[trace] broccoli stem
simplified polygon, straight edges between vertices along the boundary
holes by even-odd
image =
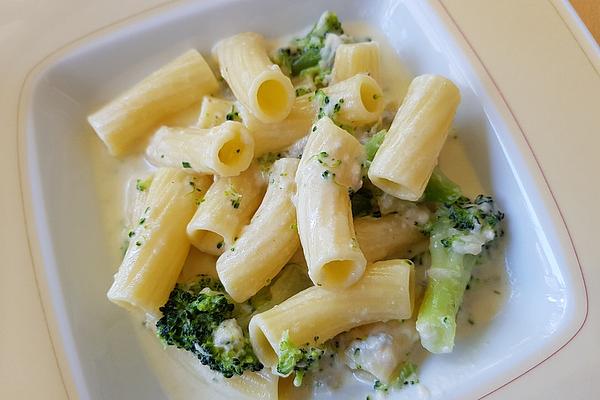
[[[293,76],[298,75],[302,71],[306,69],[317,65],[321,59],[320,48],[310,48],[303,53],[296,59],[291,63],[291,71]]]
[[[422,346],[432,353],[449,353],[453,350],[456,328],[456,316],[463,299],[466,286],[470,279],[475,260],[475,256],[457,253],[444,246],[441,241],[444,237],[436,237],[432,235],[430,249],[432,263],[429,272],[427,288],[418,315],[416,326],[420,334]]]
[[[366,155],[367,161],[373,161],[374,158],[385,137],[386,130],[381,130],[374,135],[364,144]]]
[[[503,213],[497,209],[491,196],[478,195],[474,201],[462,196],[460,188],[436,168],[432,175],[425,192],[424,201],[439,203],[434,218],[427,228],[430,234],[430,249],[432,264],[428,274],[428,283],[424,298],[419,310],[416,327],[420,334],[423,347],[433,353],[449,353],[453,350],[456,327],[456,315],[461,305],[466,287],[469,281],[476,258],[487,245],[501,234],[500,223],[504,217]]]
[[[436,167],[431,176],[425,191],[423,199],[426,201],[443,203],[448,202],[452,202],[459,198],[462,194],[460,188],[444,174],[442,172],[439,167]]]

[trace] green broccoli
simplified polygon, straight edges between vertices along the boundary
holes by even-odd
[[[364,144],[366,155],[368,162],[372,162],[379,148],[383,142],[385,137],[386,131],[385,129],[381,130],[368,139]]]
[[[280,48],[275,55],[275,62],[280,65],[283,71],[289,75],[294,76],[303,75],[312,77],[316,84],[322,85],[325,79],[325,75],[329,74],[332,66],[335,49],[330,49],[326,44],[326,38],[327,34],[343,35],[343,31],[342,26],[336,14],[328,11],[323,13],[310,32],[304,37],[295,39],[291,42],[290,47]]]
[[[419,311],[416,326],[420,334],[422,346],[433,353],[447,353],[453,350],[456,327],[456,315],[461,305],[466,286],[470,279],[473,266],[482,249],[501,234],[500,223],[505,215],[497,209],[492,197],[480,195],[473,201],[461,195],[460,189],[437,169],[426,189],[425,200],[441,203],[434,216],[426,229],[430,236],[431,267],[428,273],[428,283],[424,298]]]
[[[427,186],[424,192],[423,200],[436,203],[452,203],[462,196],[461,190],[458,186],[442,173],[438,166],[436,167],[433,172],[430,178]]]
[[[417,371],[417,366],[413,363],[409,361],[405,361],[401,366],[396,376],[390,383],[386,384],[379,380],[376,380],[373,387],[375,390],[383,392],[388,392],[390,388],[395,387],[402,385],[413,385],[419,382]]]
[[[166,304],[159,310],[164,314],[156,324],[157,334],[162,342],[194,353],[203,364],[229,378],[235,375],[241,375],[245,370],[258,371],[263,368],[253,351],[249,341],[236,320],[236,306],[225,293],[221,284],[217,281],[205,276],[201,276],[197,280],[187,284],[178,284],[172,292]]]
[[[295,372],[293,384],[297,387],[301,386],[305,373],[310,370],[315,368],[323,355],[324,350],[317,347],[313,347],[308,345],[304,346],[296,346],[289,338],[289,332],[285,331],[279,343],[279,358],[276,367],[277,374],[281,376],[286,377]]]

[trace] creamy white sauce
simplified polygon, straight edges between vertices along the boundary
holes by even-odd
[[[144,159],[143,152],[120,160],[109,156],[99,139],[90,134],[90,144],[97,191],[102,206],[103,228],[114,247],[110,249],[114,264],[109,266],[114,272],[122,255],[122,245],[126,238],[128,205],[135,188],[136,179],[146,177],[154,168]],[[476,267],[463,304],[458,316],[457,341],[469,340],[469,336],[479,336],[501,307],[510,292],[504,264],[502,242],[492,248],[485,264]],[[167,395],[174,399],[201,398],[201,393],[208,393],[204,388],[207,383],[216,379],[210,371],[198,370],[192,371],[176,360],[142,324],[136,316],[133,323],[147,357]],[[368,396],[373,400],[382,398],[393,399],[426,399],[430,396],[426,380],[384,394],[373,390],[372,383],[365,383],[362,376],[356,377],[338,357],[327,365],[314,386],[312,396],[316,399],[364,399]],[[400,105],[412,77],[380,31],[364,23],[350,23],[344,22],[345,31],[351,35],[371,38],[379,42],[381,53],[381,73],[384,93],[390,108],[395,109]],[[460,185],[464,193],[470,197],[484,192],[474,169],[470,164],[458,134],[452,131],[440,156],[440,166],[448,176]],[[196,104],[170,120],[171,125],[185,125],[195,122],[200,106]],[[437,357],[427,353],[417,344],[410,353],[410,360],[420,361],[427,357]],[[427,255],[422,266],[417,261],[418,287],[420,291],[424,286]],[[283,45],[296,34],[283,37],[271,42],[273,49]],[[306,385],[302,390],[295,391],[298,399],[310,398]],[[384,345],[375,340],[373,345]],[[232,398],[229,393],[222,398]],[[311,382],[310,375],[304,382]]]

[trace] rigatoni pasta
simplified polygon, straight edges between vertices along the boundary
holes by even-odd
[[[200,113],[196,125],[197,127],[206,129],[214,127],[224,123],[227,119],[228,115],[231,115],[231,120],[233,120],[234,106],[234,102],[227,100],[210,96],[204,96],[201,104]]]
[[[383,93],[380,87],[374,79],[364,74],[358,74],[350,78],[322,90],[328,97],[327,104],[325,108],[329,107],[333,108],[332,112],[328,112],[328,114],[335,114],[334,118],[338,123],[352,127],[365,125],[376,122],[380,118],[384,108]]]
[[[296,211],[291,199],[296,192],[294,181],[299,159],[284,158],[274,162],[270,175],[270,181],[263,201],[249,224],[242,231],[235,244],[235,251],[227,251],[219,257],[216,268],[220,279],[228,294],[237,302],[243,302],[255,294],[275,277],[296,251],[299,245],[299,240],[296,223]]]
[[[215,278],[217,277],[216,266],[217,257],[214,255],[204,253],[198,250],[192,245],[177,281],[179,283],[185,283],[190,282],[198,278],[199,275],[206,275]]]
[[[348,190],[358,190],[361,184],[361,163],[364,158],[364,151],[360,143],[351,135],[337,126],[325,116],[316,123],[306,145],[296,177],[297,189],[297,208],[298,230],[309,270],[309,274],[314,283],[328,287],[348,287],[361,278],[366,262],[355,236]]]
[[[289,333],[289,339],[295,343],[311,343],[317,345],[323,343],[338,334],[354,327],[374,322],[411,318],[414,302],[414,269],[412,263],[406,260],[390,260],[376,263],[367,267],[364,276],[354,285],[345,289],[331,290],[316,286],[306,289],[275,307],[253,317],[249,326],[251,342],[258,357],[263,364],[270,366],[276,365],[279,352],[279,344],[285,332]]]
[[[187,232],[189,239],[194,246],[205,253],[216,255],[220,255],[225,251],[230,251],[241,230],[249,221],[260,204],[264,194],[266,183],[258,167],[253,164],[248,170],[236,177],[220,178],[215,181],[202,200],[187,227]]]
[[[186,225],[194,212],[198,196],[190,183],[194,180],[185,172],[172,169],[159,169],[155,175],[145,201],[145,208],[138,222],[138,226],[130,235],[130,243],[122,263],[114,277],[114,281],[107,295],[110,300],[124,307],[137,309],[147,313],[156,314],[159,307],[165,303],[176,282],[188,252],[190,243],[186,235]]]
[[[216,91],[219,85],[210,68],[202,56],[195,50],[190,50],[152,74],[145,79],[99,110],[87,117],[89,122],[112,155],[122,155],[130,151],[135,144],[152,133],[152,129],[163,119],[201,100],[202,96]]]
[[[376,218],[368,216],[354,219],[354,227],[359,245],[368,263],[388,258],[391,256],[397,257],[410,258],[417,254],[422,253],[428,245],[428,238],[423,234],[421,226],[415,223],[416,221],[401,214],[390,214],[380,218]]]
[[[161,127],[155,134],[147,148],[146,153],[150,161],[157,165],[174,168],[184,168],[200,174],[212,174],[225,177],[238,175],[249,167],[254,155],[254,139],[240,122],[227,121],[211,129],[203,129],[194,127],[178,128]]]
[[[310,93],[296,98],[289,114],[284,120],[274,123],[263,123],[244,107],[239,106],[239,113],[243,123],[251,133],[255,142],[255,155],[260,156],[266,153],[280,151],[285,149],[300,139],[309,134],[310,128],[316,116],[316,110],[314,102],[314,94]]]
[[[358,43],[342,44],[336,50],[331,82],[333,84],[350,78],[357,74],[363,73],[368,75],[380,83],[380,61],[379,46],[376,41]]]
[[[268,57],[264,38],[259,34],[252,32],[241,33],[221,41],[215,46],[215,53],[219,63],[221,74],[227,82],[237,99],[257,118],[262,122],[267,123],[279,122],[288,116],[292,107],[295,96],[295,91],[289,78],[283,74],[278,66],[272,63]]]
[[[422,75],[412,81],[405,99],[398,111],[390,128],[369,169],[369,178],[377,186],[386,192],[401,199],[415,201],[421,197],[434,168],[460,101],[459,89],[449,80],[441,76],[429,75]]]
[[[197,396],[199,392],[205,392],[207,384],[216,385],[211,390],[211,396],[218,396],[222,398],[240,400],[278,400],[278,385],[279,377],[264,370],[259,372],[247,372],[240,376],[235,376],[227,379],[217,372],[211,370],[202,365],[196,356],[186,351],[171,347],[164,348],[163,346],[151,347],[152,342],[156,342],[156,333],[153,329],[143,333],[142,340],[149,342],[145,347],[151,350],[146,354],[153,365],[160,365],[161,369],[159,377],[164,379],[159,380],[165,391],[178,394],[173,398],[182,399]]]

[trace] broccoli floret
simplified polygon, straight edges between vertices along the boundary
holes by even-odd
[[[431,267],[428,274],[429,279],[424,299],[420,308],[417,323],[417,329],[420,333],[422,346],[434,353],[446,353],[452,351],[456,327],[456,315],[461,304],[466,286],[470,278],[476,258],[488,244],[501,234],[500,224],[505,215],[497,209],[492,197],[480,195],[473,201],[463,196],[458,187],[438,170],[428,184],[425,199],[441,203],[426,230],[430,235]]]
[[[315,83],[320,86],[325,83],[325,76],[330,73],[337,44],[327,42],[327,37],[330,33],[338,37],[344,33],[340,22],[336,14],[328,11],[323,13],[310,32],[304,37],[295,39],[291,42],[290,47],[280,48],[275,55],[275,62],[280,65],[281,69],[289,75],[294,76],[302,75],[312,77]]]
[[[241,375],[245,370],[258,371],[263,368],[253,351],[248,339],[245,335],[235,319],[235,305],[224,292],[222,285],[217,281],[205,276],[201,276],[195,281],[188,284],[178,284],[172,292],[166,304],[159,310],[164,314],[156,324],[157,334],[162,342],[194,353],[203,364],[229,378],[235,375]]]
[[[301,386],[303,378],[306,372],[316,367],[324,352],[324,350],[317,347],[313,347],[308,345],[304,346],[296,346],[289,338],[289,332],[285,331],[279,344],[279,358],[276,367],[276,371],[279,376],[288,377],[291,373],[295,373],[293,384],[297,387]]]

